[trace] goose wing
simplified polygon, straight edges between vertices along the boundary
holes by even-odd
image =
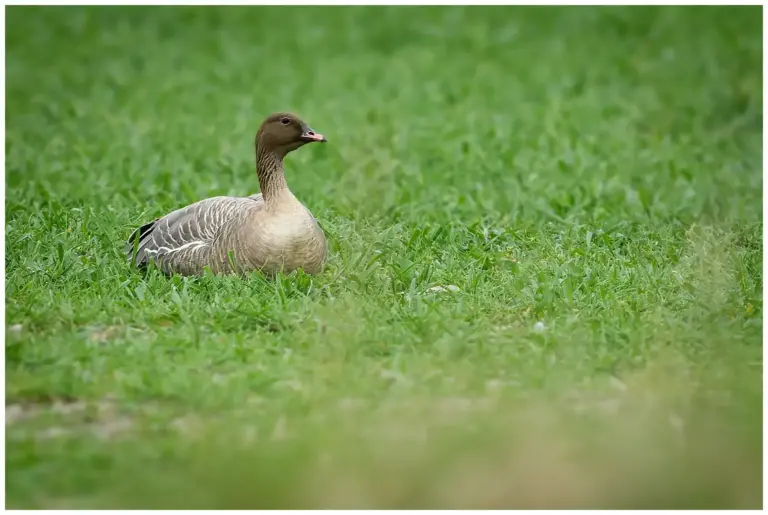
[[[133,232],[126,244],[125,250],[127,257],[135,266],[145,267],[152,258],[165,272],[178,271],[182,273],[198,271],[207,265],[211,266],[212,245],[220,230],[231,221],[243,214],[257,201],[254,196],[245,198],[220,196],[203,200],[179,209],[140,227]]]

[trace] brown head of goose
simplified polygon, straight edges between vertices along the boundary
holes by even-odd
[[[139,227],[130,237],[126,247],[129,260],[138,267],[144,267],[152,261],[164,272],[185,275],[201,275],[207,266],[214,273],[242,273],[257,270],[270,275],[281,270],[286,273],[300,268],[309,274],[321,272],[327,255],[327,245],[324,233],[313,216],[289,190],[284,176],[283,159],[289,153],[311,142],[326,142],[326,138],[313,130],[295,114],[277,113],[267,117],[258,130],[255,141],[257,175],[261,192],[247,197],[218,196],[196,202]]]

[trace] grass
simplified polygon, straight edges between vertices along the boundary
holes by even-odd
[[[6,503],[13,508],[505,507],[758,508],[762,506],[762,15],[760,7],[496,8],[341,7],[161,8],[9,7],[6,12]],[[204,197],[255,193],[252,137],[265,114],[285,108],[299,113],[330,142],[289,156],[288,183],[324,226],[332,249],[327,271],[318,276],[169,278],[132,271],[121,257],[122,243],[138,224]]]

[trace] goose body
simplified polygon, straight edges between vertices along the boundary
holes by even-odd
[[[256,135],[257,171],[261,192],[247,197],[218,196],[202,200],[176,210],[135,230],[126,245],[127,256],[135,266],[144,267],[152,262],[166,274],[202,275],[207,267],[214,273],[244,273],[256,270],[271,274],[301,269],[310,274],[321,272],[327,255],[327,243],[323,232],[316,220],[287,187],[283,170],[283,159],[287,153],[313,141],[324,142],[325,138],[313,131],[295,115],[280,113],[269,116],[264,122]]]

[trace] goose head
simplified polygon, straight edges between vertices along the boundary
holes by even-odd
[[[266,118],[259,129],[256,138],[256,145],[275,152],[279,154],[284,155],[309,143],[318,142],[324,143],[328,140],[321,134],[314,131],[309,125],[296,115],[291,113],[275,113]]]

